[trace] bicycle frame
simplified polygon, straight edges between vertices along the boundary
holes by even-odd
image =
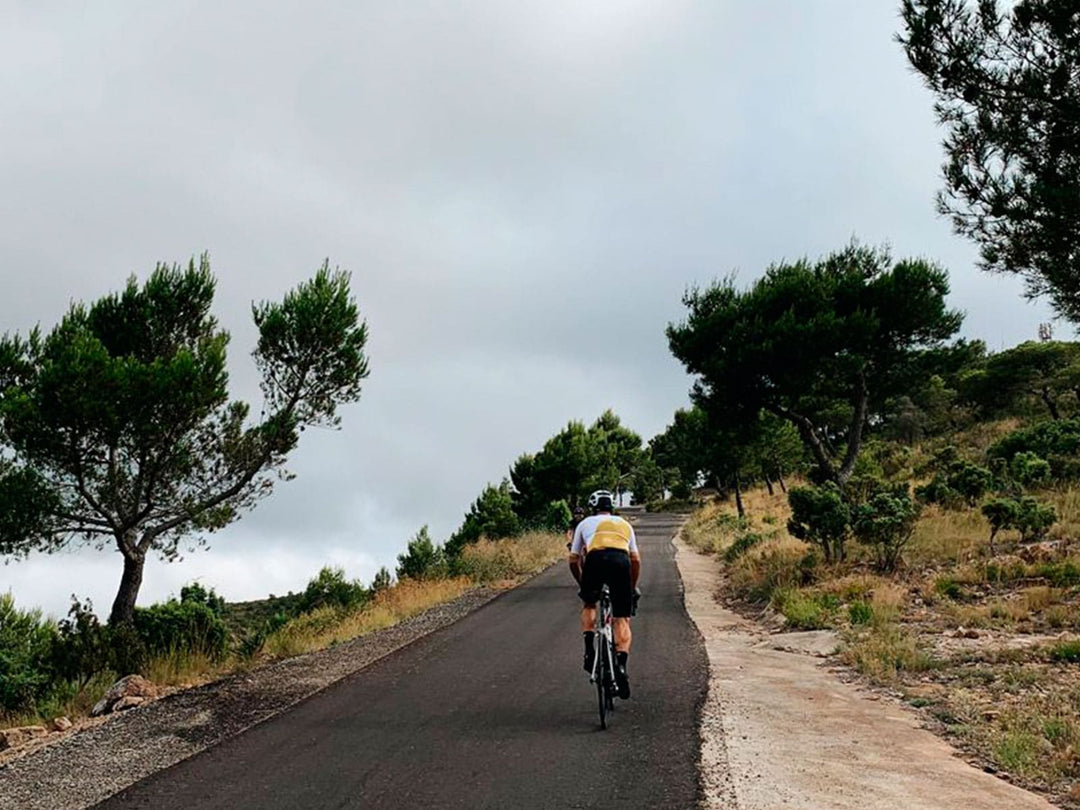
[[[595,648],[596,652],[590,677],[590,683],[597,684],[599,696],[601,727],[606,728],[606,714],[613,708],[614,700],[615,645],[612,607],[609,588],[606,584],[602,587],[597,606],[595,630]]]

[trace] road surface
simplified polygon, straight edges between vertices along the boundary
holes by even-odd
[[[559,565],[493,601],[452,626],[425,637],[254,728],[130,787],[97,807],[107,808],[296,810],[302,808],[652,808],[687,810],[699,803],[698,720],[707,687],[707,662],[701,638],[686,613],[670,540],[679,519],[664,515],[641,515],[636,526],[643,559],[641,611],[634,623],[634,645],[629,664],[633,698],[618,702],[608,731],[599,730],[595,692],[581,668],[581,647],[576,590],[565,565]]]

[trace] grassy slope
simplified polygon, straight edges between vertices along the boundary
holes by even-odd
[[[750,613],[775,612],[784,616],[786,625],[793,628],[836,627],[845,642],[840,658],[878,686],[887,686],[934,717],[937,729],[985,763],[1023,785],[1050,794],[1067,807],[1080,807],[1080,611],[1080,492],[1072,488],[1039,492],[1039,498],[1053,503],[1062,519],[1044,544],[1021,548],[1016,537],[999,538],[995,555],[989,550],[989,526],[977,509],[949,512],[930,506],[921,518],[901,572],[887,577],[875,573],[865,552],[853,544],[848,562],[830,568],[785,529],[789,512],[784,495],[752,490],[746,497],[748,520],[737,521],[731,503],[710,503],[696,513],[685,531],[690,544],[721,557],[728,600]],[[762,535],[761,541],[739,554],[747,533]]]

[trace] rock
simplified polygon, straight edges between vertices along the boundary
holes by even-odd
[[[53,723],[53,727],[55,731],[62,732],[71,728],[73,724],[71,720],[65,716],[54,718]]]
[[[977,630],[973,629],[967,629],[962,631],[962,637],[970,639],[976,639],[980,638],[980,634]]]
[[[46,736],[49,732],[44,726],[34,725],[0,730],[0,750],[5,750],[18,747],[38,738]]]
[[[115,711],[117,703],[126,698],[140,698],[139,703],[129,703],[125,708],[141,704],[146,699],[157,697],[158,691],[156,686],[138,674],[126,676],[113,684],[98,703],[93,708],[91,715],[95,717]]]
[[[111,707],[110,712],[117,712],[136,707],[142,705],[146,699],[138,696],[127,696],[122,698]]]

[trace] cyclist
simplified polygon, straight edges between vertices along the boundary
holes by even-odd
[[[641,559],[633,528],[626,520],[613,514],[613,495],[608,490],[598,490],[590,495],[588,502],[594,513],[580,522],[574,532],[569,559],[571,572],[580,586],[579,596],[582,600],[581,623],[585,647],[584,669],[591,673],[595,654],[595,636],[596,606],[602,585],[607,584],[611,594],[616,652],[615,678],[619,696],[625,700],[630,694],[627,666],[632,637],[630,623],[635,592],[641,569]]]

